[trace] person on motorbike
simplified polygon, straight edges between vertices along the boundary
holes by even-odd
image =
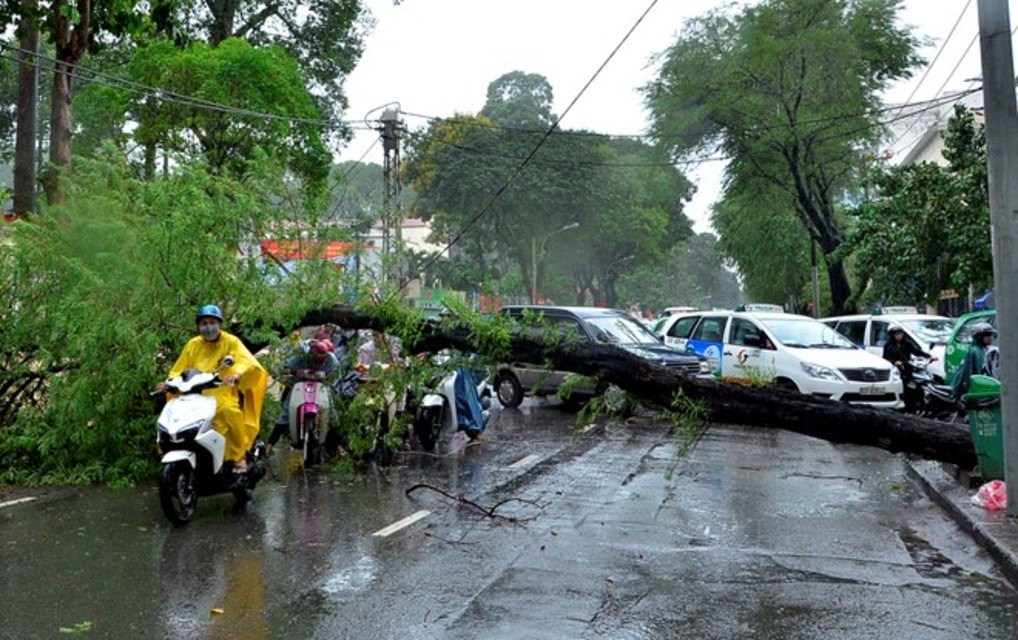
[[[289,403],[296,372],[304,370],[322,374],[323,379],[328,377],[338,368],[338,361],[333,352],[333,344],[317,332],[316,337],[300,345],[294,354],[283,364],[283,374],[280,381],[283,385],[283,389],[280,400],[282,407],[280,415],[267,442],[266,454],[270,455],[275,445],[283,434],[289,430]],[[323,389],[328,389],[328,385],[323,385]]]
[[[247,472],[246,456],[259,432],[261,409],[268,380],[268,374],[239,338],[222,330],[223,314],[217,305],[204,305],[199,308],[195,318],[196,328],[199,335],[189,340],[169,372],[168,378],[177,377],[190,368],[208,373],[219,371],[223,385],[204,393],[215,397],[217,408],[212,427],[225,437],[226,443],[225,460],[233,464],[234,473],[242,474]],[[220,371],[225,356],[233,356],[233,366]],[[159,383],[156,390],[165,391],[165,383]]]
[[[959,403],[961,398],[968,390],[972,375],[986,373],[987,351],[992,347],[992,343],[997,334],[993,326],[986,322],[980,322],[973,327],[972,346],[955,372],[951,382],[952,392],[952,398]]]
[[[919,389],[911,388],[910,384],[913,379],[913,368],[911,360],[913,356],[932,359],[931,355],[920,348],[911,340],[907,339],[903,326],[893,323],[889,328],[889,338],[883,348],[883,358],[893,364],[899,371],[901,375],[904,389],[904,399],[906,411],[912,411],[916,409],[919,400],[918,393]]]

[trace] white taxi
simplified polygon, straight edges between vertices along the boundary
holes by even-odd
[[[715,376],[724,380],[767,383],[821,397],[885,408],[899,408],[902,404],[902,383],[899,372],[888,362],[858,347],[823,323],[805,316],[783,313],[778,306],[747,305],[732,311],[707,311],[672,314],[658,330],[668,345],[698,353],[706,357]]]
[[[916,307],[884,307],[874,314],[854,315],[824,318],[820,320],[837,331],[858,346],[866,348],[869,352],[882,357],[884,346],[888,339],[888,329],[891,324],[898,324],[904,329],[906,336],[924,351],[929,353],[935,358],[927,368],[941,383],[945,378],[944,366],[945,350],[956,320],[942,316],[917,313]]]

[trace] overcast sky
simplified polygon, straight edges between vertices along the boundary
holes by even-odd
[[[389,0],[366,0],[377,22],[365,42],[364,56],[347,81],[348,119],[358,119],[386,103],[398,102],[410,129],[424,125],[426,120],[406,114],[446,117],[456,113],[475,113],[483,107],[489,82],[514,69],[547,77],[554,91],[554,113],[561,114],[651,3],[645,0],[405,0],[397,7]],[[609,134],[645,134],[648,124],[638,89],[656,74],[650,58],[668,47],[686,20],[722,3],[709,0],[660,0],[563,120],[564,129],[583,128]],[[905,0],[902,20],[934,41],[923,52],[929,63],[946,44],[926,78],[919,82],[924,70],[887,92],[887,102],[903,102],[919,87],[910,101],[928,100],[942,91],[965,89],[980,72],[978,41],[963,55],[977,33],[976,0]],[[707,212],[719,194],[721,167],[710,163],[685,170],[699,190],[687,209],[698,231],[708,230]],[[362,130],[344,150],[340,159],[382,163],[380,144],[368,151],[378,134]],[[1014,27],[1018,0],[1009,0]],[[952,36],[947,38],[960,14],[962,18]]]

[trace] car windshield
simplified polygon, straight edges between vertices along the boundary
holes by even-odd
[[[954,322],[948,319],[916,319],[914,320],[904,320],[900,322],[907,330],[924,342],[935,345],[943,345],[947,344],[953,330]]]
[[[593,330],[595,341],[602,343],[627,344],[644,344],[659,343],[658,338],[642,325],[624,316],[603,316],[586,319]]]
[[[811,319],[810,318],[776,318],[764,320],[764,324],[770,331],[778,342],[789,347],[802,348],[856,349],[855,345],[823,323]]]

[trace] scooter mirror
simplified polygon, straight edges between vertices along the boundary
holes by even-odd
[[[230,355],[226,355],[222,360],[222,367],[227,368],[232,367],[235,363],[234,357]]]

